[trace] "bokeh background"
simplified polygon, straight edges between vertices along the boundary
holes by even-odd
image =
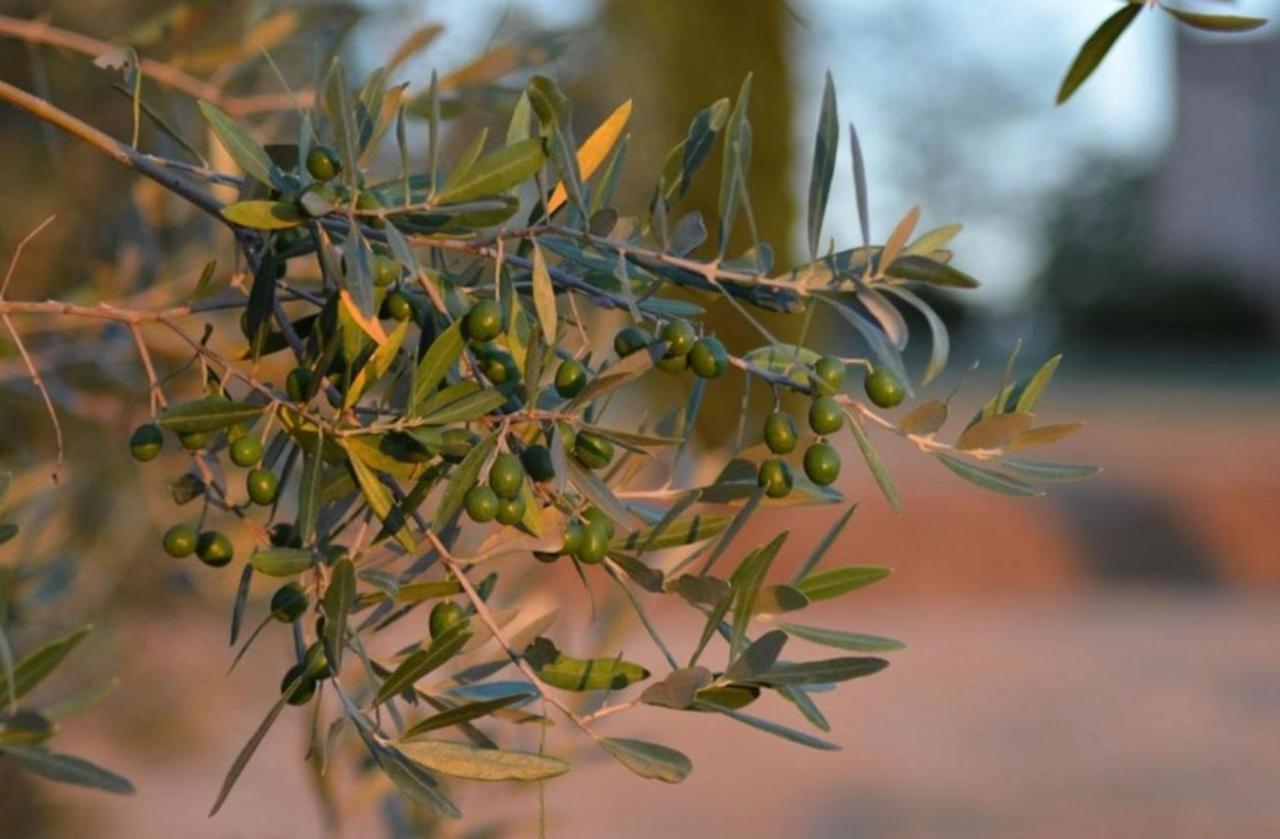
[[[1058,81],[1081,42],[1116,5],[1112,0],[1031,0],[962,4],[949,0],[472,0],[466,3],[273,4],[7,0],[0,11],[138,45],[149,56],[229,36],[274,10],[297,9],[300,33],[270,51],[289,79],[305,84],[335,39],[352,67],[370,70],[415,27],[438,21],[445,33],[395,74],[420,92],[433,67],[445,74],[504,44],[544,59],[573,95],[579,137],[626,97],[636,100],[623,205],[643,208],[658,166],[695,111],[754,74],[752,187],[760,229],[785,263],[803,249],[803,198],[824,71],[834,74],[842,118],[856,120],[869,166],[873,239],[919,202],[925,227],[963,221],[956,262],[985,282],[978,292],[932,298],[955,328],[954,371],[981,361],[958,401],[978,405],[1017,339],[1027,366],[1059,349],[1067,354],[1043,414],[1089,425],[1054,455],[1106,467],[1100,478],[1026,501],[985,494],[890,439],[881,447],[907,506],[892,514],[849,447],[841,488],[861,505],[834,552],[845,561],[893,565],[893,578],[827,611],[842,624],[906,640],[889,671],[825,699],[842,752],[816,753],[722,722],[646,710],[610,723],[609,734],[658,736],[691,754],[696,772],[677,789],[645,782],[585,751],[580,771],[546,786],[552,836],[1121,837],[1266,837],[1280,834],[1280,534],[1280,156],[1280,25],[1228,39],[1189,33],[1159,13],[1142,14],[1097,74],[1065,108],[1051,106]],[[50,603],[23,637],[41,638],[89,613],[101,630],[77,654],[76,681],[122,677],[110,699],[65,726],[65,743],[134,779],[139,794],[124,800],[43,784],[0,764],[0,817],[15,837],[309,837],[323,835],[321,806],[302,767],[305,714],[277,725],[217,819],[202,818],[227,765],[270,702],[288,645],[262,643],[230,678],[224,628],[233,583],[165,562],[158,536],[172,516],[160,470],[140,470],[127,459],[127,430],[146,415],[142,380],[125,335],[98,346],[66,325],[25,323],[67,429],[68,464],[54,487],[50,428],[12,345],[0,339],[0,464],[16,471],[27,536],[0,551],[49,554]],[[26,254],[8,296],[89,300],[125,295],[158,303],[199,275],[195,254],[213,248],[230,265],[230,243],[196,230],[184,210],[82,146],[0,108],[0,257],[51,212],[59,217]],[[0,38],[0,76],[126,137],[129,103],[85,57]],[[444,835],[534,832],[538,792],[500,785],[460,795],[477,817]],[[344,836],[380,835],[378,793],[337,775]],[[448,141],[456,151],[483,125],[505,125],[503,96],[490,89],[461,101]],[[830,512],[764,514],[758,528],[793,530],[784,564],[799,560],[825,529]],[[857,240],[847,148],[842,147],[827,229],[839,244]],[[263,60],[222,80],[235,87],[275,90]],[[219,52],[196,53],[191,72],[218,75]],[[823,340],[855,352],[856,341],[827,323]],[[706,176],[692,204],[711,209],[716,179]],[[644,640],[628,627],[620,646],[642,660]],[[1274,16],[1280,3],[1252,0],[1241,11]],[[924,325],[912,322],[917,353],[928,347]],[[176,12],[205,15],[185,31]],[[714,415],[703,442],[717,452]],[[161,105],[174,94],[144,88]],[[521,70],[502,82],[518,91]]]

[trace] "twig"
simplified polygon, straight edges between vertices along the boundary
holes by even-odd
[[[64,463],[64,441],[62,428],[55,407],[42,377],[26,348],[8,313],[0,311],[0,317],[3,321],[30,375],[31,380],[40,394],[51,422],[55,434],[56,456],[55,466],[51,477],[54,484],[58,483],[59,475]],[[0,304],[8,289],[19,259],[26,245],[55,220],[56,215],[50,215],[18,243],[8,266],[3,283],[0,287]]]

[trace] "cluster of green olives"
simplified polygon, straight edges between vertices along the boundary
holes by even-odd
[[[678,373],[690,368],[699,378],[712,379],[721,377],[728,369],[728,355],[722,343],[713,336],[698,337],[693,326],[685,320],[673,319],[665,324],[660,331],[657,340],[665,344],[666,352],[654,365],[665,372]],[[632,325],[624,328],[614,338],[614,351],[622,359],[648,347],[654,342],[651,336],[639,327]]]
[[[842,429],[844,419],[843,412],[833,396],[843,387],[846,373],[844,363],[830,356],[819,359],[814,365],[811,380],[815,397],[810,404],[808,415],[809,428],[820,438],[805,449],[803,464],[807,478],[818,486],[828,486],[837,479],[841,465],[838,452],[825,438]],[[766,444],[774,455],[786,455],[794,451],[798,442],[799,432],[795,420],[785,412],[775,411],[766,418],[763,431]],[[783,498],[791,492],[795,480],[790,466],[781,456],[775,456],[762,461],[757,476],[758,484],[769,498]]]
[[[496,456],[490,468],[487,484],[476,484],[464,496],[464,508],[471,519],[479,524],[497,520],[500,524],[511,526],[519,524],[526,512],[526,500],[523,493],[526,477],[525,467],[520,458],[509,452],[502,452]]]
[[[571,556],[581,563],[588,565],[601,564],[607,555],[615,533],[614,522],[602,511],[595,507],[588,507],[579,518],[572,519],[566,526],[563,536],[563,545],[558,552],[535,552],[535,557],[541,561],[548,563],[554,562],[562,556]]]

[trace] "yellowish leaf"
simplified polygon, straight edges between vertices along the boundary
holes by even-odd
[[[603,162],[625,128],[632,110],[632,100],[628,99],[606,118],[579,148],[576,155],[581,177],[585,182]],[[567,192],[563,183],[558,183],[547,205],[547,213],[553,213],[567,201]]]
[[[363,315],[355,303],[348,290],[344,289],[340,292],[340,299],[352,320],[380,346],[387,341],[387,336],[380,323],[376,317],[368,318]]]

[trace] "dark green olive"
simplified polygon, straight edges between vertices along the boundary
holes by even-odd
[[[648,346],[650,342],[650,336],[638,327],[634,326],[628,326],[617,333],[614,339],[614,348],[617,355],[621,358],[626,357]]]
[[[655,362],[655,366],[663,372],[675,374],[685,371],[688,367],[689,362],[687,353],[684,355],[667,355],[659,359]]]
[[[271,544],[276,547],[282,547],[301,548],[301,539],[298,529],[292,522],[278,522],[271,527],[269,535]]]
[[[288,704],[298,706],[306,704],[314,695],[316,688],[316,681],[308,675],[303,665],[293,665],[285,674],[281,682],[280,690],[283,695],[291,686],[297,683],[292,692],[286,698]]]
[[[546,446],[539,444],[532,444],[525,449],[521,456],[521,462],[526,472],[533,481],[540,482],[548,481],[556,477],[550,451]]]
[[[384,287],[399,279],[401,272],[401,266],[395,259],[389,256],[379,254],[375,256],[372,262],[372,278],[375,286]]]
[[[333,675],[333,670],[325,649],[324,644],[320,641],[315,641],[305,651],[303,664],[308,674],[317,679],[322,679]]]
[[[601,563],[608,553],[610,538],[607,528],[598,522],[589,522],[583,529],[583,534],[581,542],[574,554],[579,561],[585,564],[593,565]]]
[[[301,617],[305,612],[309,604],[309,597],[304,587],[296,582],[290,582],[277,589],[270,600],[270,609],[271,615],[274,619],[283,623],[290,623]]]
[[[555,378],[555,388],[559,396],[568,399],[578,395],[583,389],[587,382],[587,375],[584,367],[578,360],[570,359],[562,362],[557,370]]]
[[[290,400],[297,402],[304,402],[309,398],[311,391],[313,378],[310,369],[299,367],[291,370],[286,376],[286,392]]]
[[[383,301],[383,308],[387,316],[397,321],[410,321],[413,316],[413,306],[408,296],[398,290],[392,290]]]
[[[373,193],[367,192],[360,192],[356,201],[356,209],[363,211],[371,211],[381,209],[383,205]],[[385,227],[385,219],[378,216],[363,216],[360,221],[372,228],[378,229]]]
[[[227,536],[219,531],[207,531],[200,534],[197,539],[196,550],[197,557],[205,564],[212,567],[222,567],[230,563],[233,559],[234,551],[232,544]]]
[[[130,438],[130,451],[135,460],[142,462],[148,462],[155,459],[161,452],[163,447],[163,435],[159,426],[151,423],[142,425],[135,429]]]
[[[585,531],[583,524],[575,520],[568,523],[564,532],[564,544],[561,552],[565,554],[575,554],[579,549],[582,543]]]
[[[200,431],[196,432],[188,432],[179,434],[179,441],[182,446],[188,450],[193,451],[197,451],[206,447],[214,438],[216,432],[208,431]]]

